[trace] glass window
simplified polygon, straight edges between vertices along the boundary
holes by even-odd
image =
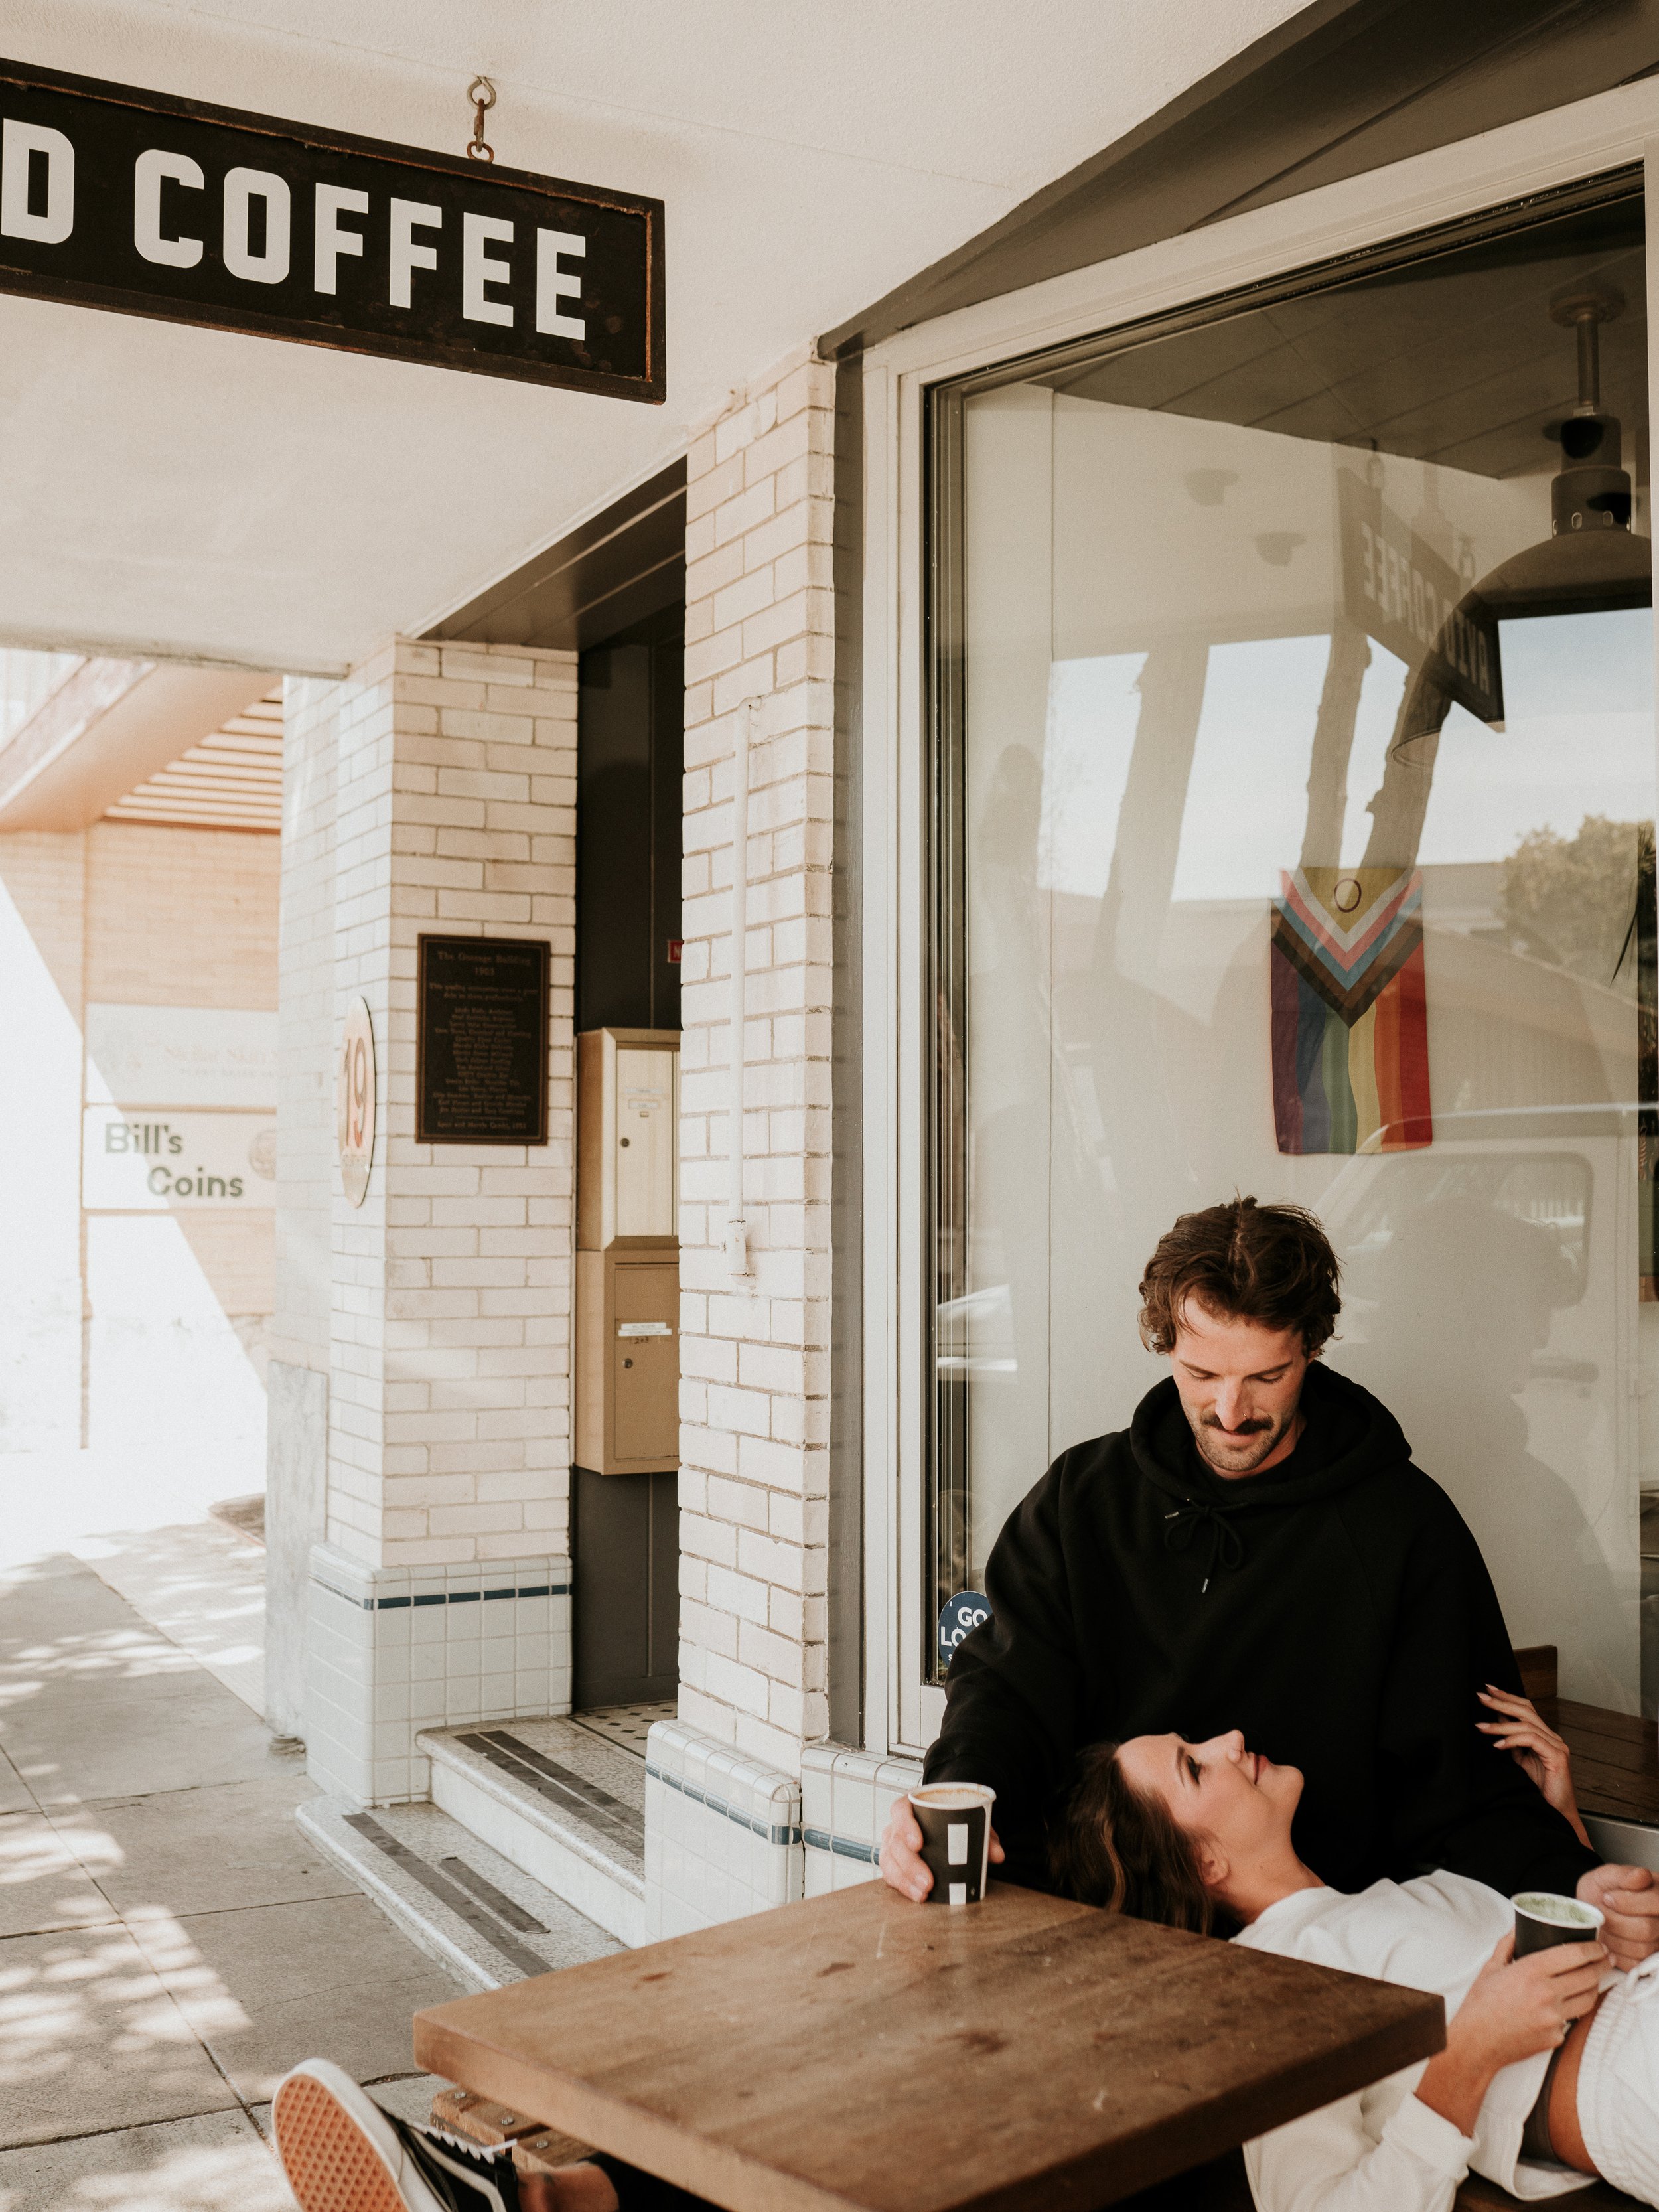
[[[1137,1281],[1154,1242],[1178,1213],[1241,1192],[1313,1206],[1344,1261],[1346,1304],[1332,1362],[1379,1393],[1476,1532],[1519,1644],[1558,1643],[1565,1695],[1654,1712],[1659,1668],[1642,1658],[1642,1498],[1659,1487],[1659,1321],[1652,1227],[1655,763],[1642,203],[1613,186],[1511,228],[1110,341],[933,393],[936,1012],[929,1612],[973,1588],[1007,1513],[1060,1449],[1126,1422],[1162,1369],[1139,1345]]]

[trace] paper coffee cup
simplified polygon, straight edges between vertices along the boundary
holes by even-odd
[[[1575,1899],[1556,1893],[1533,1892],[1518,1893],[1510,1899],[1516,1912],[1515,1955],[1517,1959],[1559,1944],[1599,1941],[1604,1917],[1600,1909]]]
[[[958,1905],[981,1902],[986,1893],[994,1790],[988,1786],[964,1783],[943,1783],[921,1786],[908,1793],[909,1802],[923,1837],[921,1856],[934,1877],[927,1902]]]

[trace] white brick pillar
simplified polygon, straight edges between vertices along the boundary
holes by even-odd
[[[275,1250],[276,1304],[268,1373],[265,1714],[279,1735],[304,1735],[309,1664],[311,1552],[326,1534],[328,1384],[331,1355],[331,1194],[337,1177],[333,1093],[335,918],[334,898],[335,792],[338,684],[290,678],[284,686],[283,788],[279,965],[277,1164]]]
[[[647,1799],[647,1921],[663,1933],[800,1893],[799,1779],[804,1745],[826,1735],[832,950],[834,368],[803,355],[784,364],[692,445],[688,466],[681,1207],[681,1626],[678,1723],[653,1730],[653,1763],[663,1771]],[[734,1278],[725,1259],[735,1006],[732,865],[738,738],[750,724],[744,1056],[744,1201],[754,1273]]]
[[[361,994],[374,1018],[377,1066],[377,1153],[365,1203],[352,1206],[331,1157],[328,1226],[326,1540],[310,1554],[310,1668],[304,1719],[312,1772],[334,1794],[362,1802],[425,1796],[428,1773],[414,1741],[421,1729],[567,1710],[569,1698],[568,1561],[576,679],[574,653],[394,641],[326,696],[307,700],[312,773],[331,772],[331,1018],[317,1073],[331,1117],[333,1062],[347,1006]],[[550,1140],[544,1147],[418,1144],[414,1140],[417,943],[422,933],[542,939],[553,948]],[[299,854],[284,910],[315,933],[316,889]]]

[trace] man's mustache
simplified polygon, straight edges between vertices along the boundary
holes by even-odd
[[[1243,1422],[1235,1429],[1228,1430],[1212,1413],[1201,1417],[1201,1425],[1232,1436],[1243,1436],[1271,1431],[1274,1425],[1270,1419],[1259,1417]]]

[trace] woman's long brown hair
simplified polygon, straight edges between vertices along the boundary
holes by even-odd
[[[1215,1919],[1212,1903],[1203,1885],[1195,1848],[1159,1802],[1133,1790],[1118,1763],[1119,1744],[1108,1742],[1088,1747],[1079,1757],[1075,1782],[1050,1840],[1050,1869],[1058,1888],[1079,1901],[1170,1927],[1207,1935]]]

